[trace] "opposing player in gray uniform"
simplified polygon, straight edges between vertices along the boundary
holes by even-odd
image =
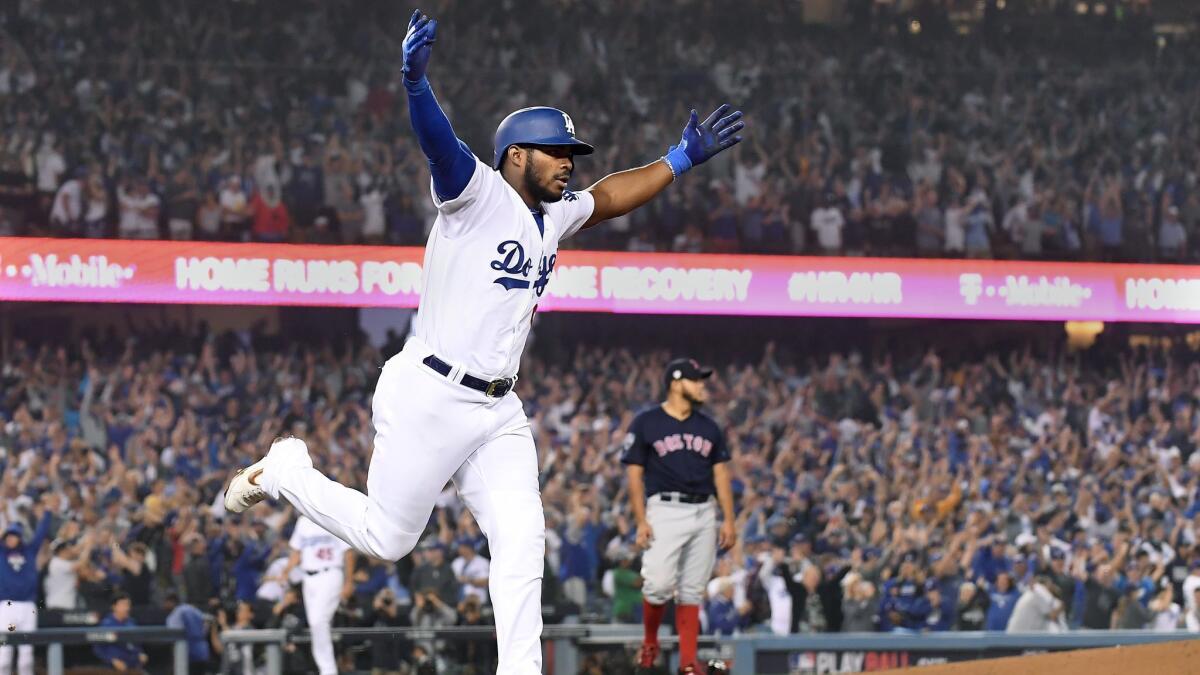
[[[665,375],[666,401],[638,415],[630,425],[621,462],[626,464],[631,506],[637,522],[637,545],[645,549],[642,567],[644,641],[638,656],[638,668],[652,668],[659,653],[658,632],[666,602],[674,598],[681,673],[695,673],[699,627],[699,605],[714,565],[717,549],[731,547],[736,537],[731,479],[727,464],[731,457],[722,432],[715,421],[698,411],[708,398],[705,381],[713,373],[691,359],[678,359],[668,363]],[[714,494],[724,517],[718,533]]]

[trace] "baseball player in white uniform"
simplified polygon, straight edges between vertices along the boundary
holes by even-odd
[[[567,190],[576,156],[592,153],[592,147],[576,138],[573,121],[563,111],[546,107],[525,108],[506,117],[497,128],[492,165],[481,161],[456,137],[425,76],[438,24],[418,11],[412,17],[404,44],[404,80],[412,126],[431,169],[431,195],[438,212],[426,246],[422,296],[412,336],[402,351],[384,365],[373,399],[374,446],[365,494],[332,481],[313,467],[305,442],[296,438],[277,439],[264,459],[236,473],[227,487],[225,505],[239,513],[268,497],[287,499],[296,509],[361,552],[388,561],[409,554],[425,528],[439,492],[450,478],[488,539],[492,559],[489,580],[498,641],[499,674],[541,673],[541,596],[545,526],[539,491],[537,452],[521,402],[512,390],[533,316],[554,267],[559,242],[586,227],[632,211],[666,188],[680,175],[740,141],[741,115],[723,104],[702,123],[693,109],[679,143],[651,164],[607,176],[582,192]]]
[[[311,637],[312,654],[320,675],[335,675],[337,671],[331,632],[333,618],[341,601],[350,597],[353,589],[354,552],[347,543],[331,534],[308,518],[300,516],[288,544],[293,551],[282,577],[288,578],[292,569],[297,567],[303,572],[302,595]]]

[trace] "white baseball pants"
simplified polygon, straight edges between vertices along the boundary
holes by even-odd
[[[37,629],[37,607],[35,603],[4,600],[0,600],[0,631],[32,632]],[[19,675],[34,675],[34,649],[32,645],[21,645],[16,648],[18,669]],[[0,675],[10,675],[14,648],[10,646],[2,646],[0,650]]]
[[[333,618],[340,603],[340,594],[344,580],[343,569],[339,567],[332,567],[325,571],[305,576],[302,581],[302,592],[306,616],[311,636],[312,654],[320,675],[336,675],[337,671],[331,632]]]
[[[411,551],[425,528],[439,493],[451,478],[487,538],[492,556],[489,588],[494,610],[499,655],[498,674],[517,675],[541,673],[541,580],[544,562],[545,524],[539,490],[537,454],[521,402],[513,392],[497,400],[461,385],[462,369],[456,365],[447,378],[420,363],[431,351],[418,340],[410,339],[403,351],[385,363],[373,398],[373,421],[376,433],[365,494],[338,484],[313,468],[297,467],[263,476],[263,486],[272,497],[285,498],[299,511],[364,554],[393,562]]]
[[[712,500],[698,504],[662,501],[657,494],[648,499],[646,517],[653,534],[651,545],[642,557],[643,595],[650,604],[661,605],[674,598],[678,604],[702,605],[704,591],[712,573],[716,557],[717,539],[716,502]]]

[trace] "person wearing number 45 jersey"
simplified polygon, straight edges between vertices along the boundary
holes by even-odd
[[[353,574],[354,552],[345,542],[331,534],[306,517],[300,516],[288,544],[292,552],[282,577],[289,578],[292,568],[299,567],[304,574],[301,582],[305,613],[311,636],[312,654],[320,675],[335,675],[337,670],[331,634],[333,618],[341,601],[348,599],[353,591]]]
[[[727,463],[731,458],[723,434],[716,422],[698,410],[708,399],[705,381],[713,372],[700,366],[695,360],[683,358],[668,362],[665,375],[666,400],[660,405],[640,413],[630,424],[621,461],[626,465],[629,499],[637,523],[636,544],[645,550],[642,564],[644,641],[637,657],[639,669],[653,668],[659,652],[658,631],[666,603],[674,598],[681,673],[697,673],[697,645],[699,629],[699,606],[714,566],[717,549],[732,547],[736,537],[731,479]],[[716,514],[718,502],[723,519],[718,529]]]
[[[393,561],[410,553],[424,529],[441,489],[451,479],[487,538],[492,560],[488,580],[496,627],[499,674],[541,673],[541,578],[544,565],[545,525],[539,490],[537,457],[529,422],[513,389],[532,318],[554,270],[559,242],[583,229],[637,209],[685,173],[740,141],[741,115],[723,104],[702,122],[693,109],[679,141],[660,158],[641,167],[608,175],[583,191],[568,190],[577,156],[591,154],[594,148],[576,137],[575,122],[563,111],[549,107],[526,108],[510,114],[497,127],[490,162],[479,161],[458,137],[435,97],[427,72],[438,28],[438,23],[416,10],[403,43],[403,79],[411,123],[431,171],[431,198],[438,212],[425,249],[421,298],[411,340],[383,366],[373,397],[374,446],[365,494],[331,481],[313,465],[305,442],[292,438],[277,440],[262,460],[236,473],[226,489],[225,508],[238,513],[269,497],[286,499],[299,511],[364,554]]]

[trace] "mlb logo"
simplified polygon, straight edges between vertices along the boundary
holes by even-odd
[[[815,672],[816,664],[815,652],[798,652],[790,654],[789,663],[789,672],[793,675],[805,675]]]

